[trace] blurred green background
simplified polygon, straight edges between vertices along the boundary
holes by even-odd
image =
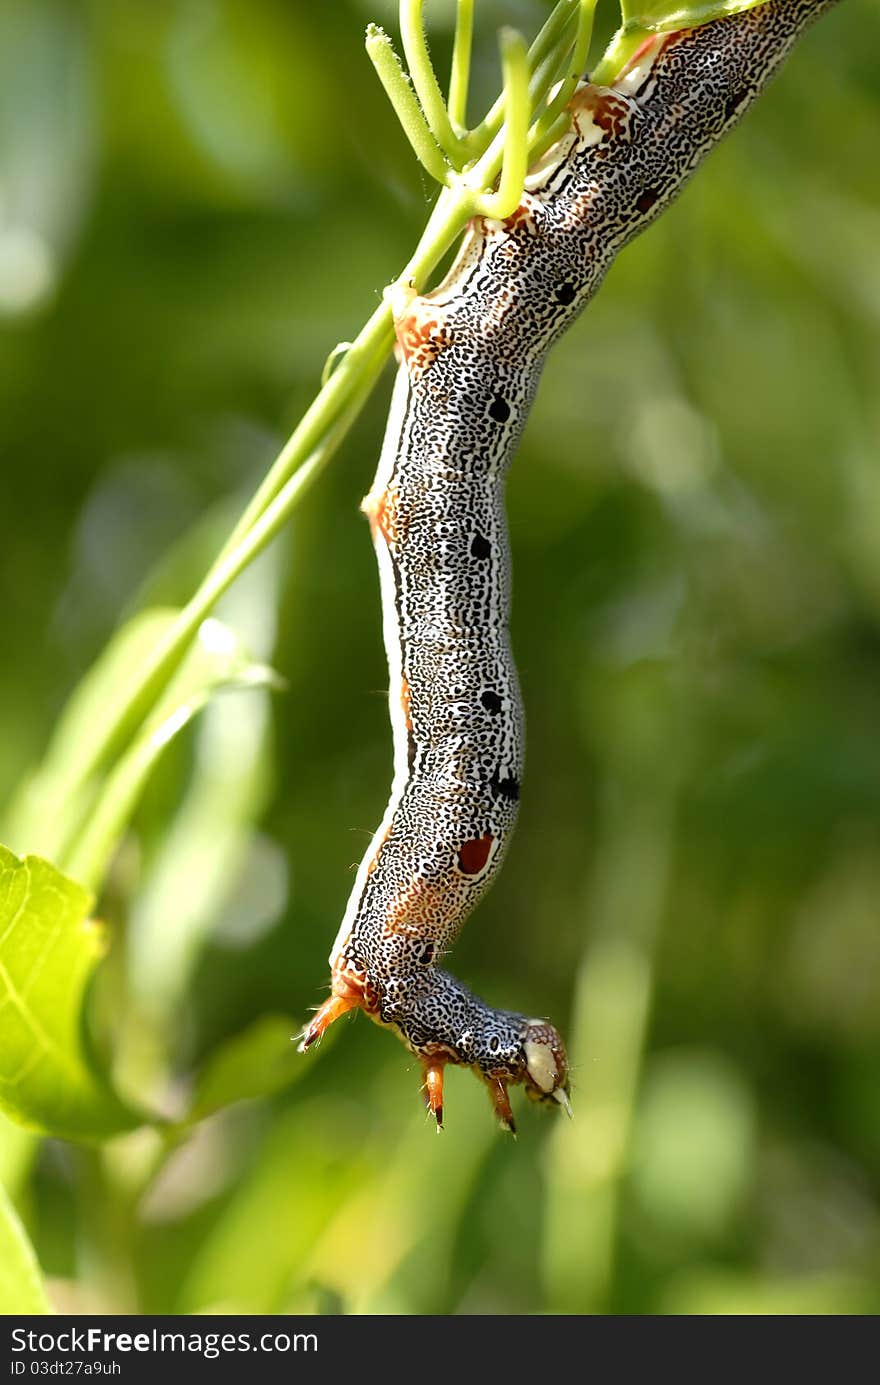
[[[575,1119],[569,1124],[518,1103],[519,1141],[497,1134],[485,1096],[468,1073],[449,1071],[444,1137],[434,1137],[420,1107],[418,1070],[400,1046],[361,1018],[337,1026],[319,1054],[297,1059],[281,1092],[216,1115],[166,1159],[148,1131],[92,1152],[0,1127],[0,1176],[20,1207],[58,1306],[75,1311],[493,1313],[860,1313],[880,1310],[880,806],[880,20],[872,0],[849,0],[807,36],[776,84],[671,211],[619,259],[599,297],[553,355],[508,488],[516,586],[513,637],[528,714],[529,756],[520,829],[503,875],[456,947],[455,972],[495,1003],[553,1017],[571,1041]],[[429,195],[361,49],[367,19],[395,24],[388,0],[0,0],[0,417],[3,649],[0,665],[0,805],[41,753],[64,699],[123,617],[149,601],[183,601],[317,386],[327,352],[356,332],[417,241]],[[162,763],[103,901],[116,941],[92,996],[93,1032],[126,1088],[178,1110],[190,1074],[228,1038],[279,1013],[297,1022],[325,995],[326,961],[358,860],[384,807],[391,771],[377,584],[368,532],[357,507],[373,476],[391,373],[285,536],[225,601],[222,613],[289,682],[285,693],[226,693]],[[504,21],[534,32],[548,9],[534,0],[480,0],[475,85],[486,102],[499,87],[493,32]],[[441,68],[449,49],[451,4],[428,7]]]

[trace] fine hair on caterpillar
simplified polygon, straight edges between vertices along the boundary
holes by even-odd
[[[493,1008],[470,992],[440,964],[501,866],[515,826],[524,768],[524,716],[508,634],[511,577],[504,508],[504,481],[535,394],[547,352],[594,295],[617,251],[671,203],[698,165],[758,96],[803,29],[835,0],[771,0],[697,28],[651,36],[606,88],[581,82],[570,103],[571,128],[529,173],[518,207],[504,219],[474,217],[456,262],[440,287],[423,296],[401,288],[391,297],[400,363],[377,473],[362,507],[369,521],[379,569],[394,751],[394,775],[388,807],[363,859],[330,957],[332,992],[302,1036],[306,1049],[342,1014],[356,1007],[396,1033],[421,1062],[427,1105],[441,1125],[443,1069],[449,1063],[471,1067],[486,1084],[501,1125],[514,1129],[507,1087],[520,1083],[534,1100],[570,1109],[568,1064],[562,1039],[549,1021]]]

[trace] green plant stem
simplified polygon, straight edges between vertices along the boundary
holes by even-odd
[[[529,49],[530,78],[529,91],[532,110],[543,100],[554,83],[572,43],[576,13],[571,0],[564,0],[552,13]],[[498,98],[482,121],[466,138],[472,157],[479,157],[497,136],[505,116],[505,96]]]
[[[374,24],[367,28],[366,49],[399,122],[417,157],[430,176],[441,185],[447,184],[450,167],[427,122],[411,86],[404,73],[397,55],[387,34]]]
[[[428,126],[439,147],[454,166],[460,170],[467,156],[467,148],[453,130],[446,104],[441,93],[426,42],[423,20],[423,0],[402,0],[400,7],[400,19],[401,37],[410,75]]]
[[[568,104],[585,69],[592,35],[596,0],[580,0],[577,35],[569,66],[569,73],[561,83],[558,91],[549,104],[541,119],[540,125],[541,131],[551,129]]]
[[[280,489],[245,536],[226,556],[217,560],[198,592],[181,614],[179,625],[172,627],[171,636],[183,642],[184,654],[202,623],[224,593],[275,536],[338,448],[371,392],[386,357],[377,354],[371,372],[364,371],[354,398],[320,444]],[[64,865],[73,877],[96,891],[152,765],[151,733],[148,728],[118,760],[104,785],[97,807],[65,856]]]
[[[533,165],[568,132],[571,126],[571,120],[568,113],[563,113],[548,127],[544,128],[544,133],[539,135],[540,129],[543,128],[543,122],[537,122],[530,134],[530,141],[529,148],[531,165]]]
[[[228,586],[273,537],[300,500],[309,481],[318,473],[355,419],[382,370],[393,340],[391,309],[385,301],[374,312],[336,370],[317,395],[240,518],[204,580],[141,671],[136,684],[116,709],[81,776],[82,783],[99,770],[109,757],[121,749],[144,720],[179,665],[199,627]],[[471,193],[441,194],[417,248],[397,282],[419,286],[458,237],[472,211]],[[332,447],[325,446],[332,433]]]
[[[297,468],[318,445],[324,433],[352,397],[364,372],[370,373],[370,389],[390,352],[394,337],[392,317],[387,295],[373,313],[309,407],[233,529],[214,565],[220,564],[243,540]],[[415,252],[395,282],[422,290],[430,273],[454,243],[472,213],[471,198],[444,190],[433,209]]]
[[[459,136],[464,136],[466,132],[467,108],[473,33],[474,0],[457,0],[456,23],[450,76],[448,105],[449,117],[454,129]]]
[[[480,212],[485,216],[503,218],[512,214],[521,196],[528,163],[528,138],[530,109],[528,88],[529,82],[528,54],[524,40],[515,30],[506,29],[501,32],[500,39],[507,118],[504,128],[501,172],[497,192],[479,196],[477,204]]]

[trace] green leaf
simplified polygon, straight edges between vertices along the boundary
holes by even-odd
[[[106,947],[102,928],[90,917],[92,898],[86,890],[40,857],[29,856],[22,860],[0,846],[0,1108],[26,1127],[61,1137],[91,1139],[110,1135],[139,1122],[87,1065],[82,1046],[81,1017],[85,988]]]
[[[591,80],[598,85],[612,84],[623,67],[650,34],[699,27],[714,20],[753,8],[767,0],[689,0],[633,0],[620,0],[622,22],[601,59],[591,73]]]
[[[14,1200],[18,1198],[26,1182],[33,1162],[40,1145],[40,1137],[9,1120],[0,1111],[0,1183]]]
[[[271,1095],[301,1077],[307,1070],[293,1040],[301,1026],[287,1016],[269,1015],[260,1019],[222,1046],[207,1062],[196,1083],[192,1104],[187,1123],[197,1121],[234,1102]]]
[[[19,1218],[4,1189],[0,1185],[0,1314],[50,1314],[52,1310],[46,1297],[36,1256]]]

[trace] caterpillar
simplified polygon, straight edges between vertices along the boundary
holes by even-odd
[[[332,992],[303,1034],[301,1049],[310,1047],[337,1017],[356,1007],[396,1033],[421,1062],[426,1105],[441,1127],[445,1065],[470,1066],[486,1084],[501,1126],[514,1130],[508,1087],[521,1082],[530,1098],[570,1110],[568,1065],[563,1041],[552,1023],[488,1006],[439,965],[502,864],[516,821],[524,759],[524,717],[508,635],[511,577],[504,508],[505,476],[526,420],[549,349],[595,294],[615,254],[674,199],[702,159],[737,121],[766,84],[802,30],[835,0],[772,0],[694,29],[654,35],[639,48],[609,88],[580,83],[571,103],[571,130],[530,173],[518,208],[505,222],[475,217],[445,282],[425,296],[399,289],[392,303],[400,364],[375,481],[362,507],[368,517],[379,568],[395,770],[387,810],[360,866],[330,958]]]

